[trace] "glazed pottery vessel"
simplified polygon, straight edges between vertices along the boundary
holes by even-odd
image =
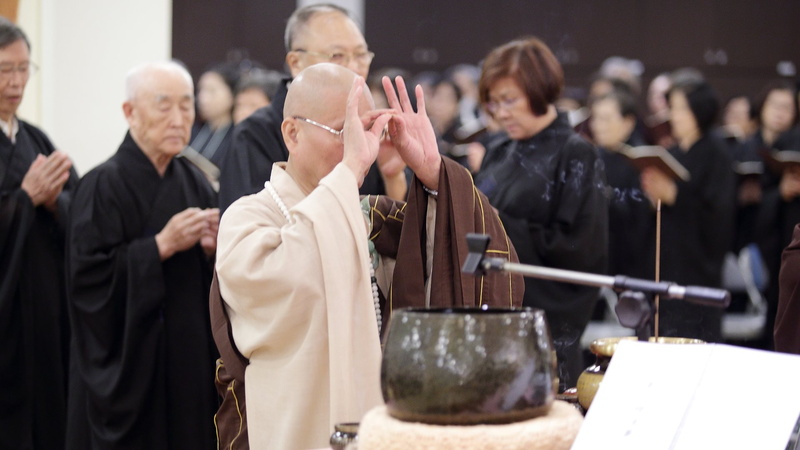
[[[543,310],[529,308],[513,309],[402,309],[394,312],[391,319],[382,360],[381,385],[388,412],[391,416],[400,420],[437,424],[507,423],[529,419],[547,413],[554,399],[555,363],[550,335]]]
[[[357,436],[359,425],[359,423],[356,422],[352,423],[338,423],[334,425],[335,432],[331,436],[329,442],[332,450],[344,450],[347,446],[347,445],[357,441]]]
[[[623,340],[637,340],[636,336],[630,336],[626,337],[617,337],[603,338],[593,341],[590,347],[591,352],[595,355],[596,359],[595,363],[584,370],[577,380],[578,402],[584,409],[588,409],[598,390],[602,381],[609,363],[619,342]],[[650,342],[665,344],[702,344],[706,342],[697,339],[674,337],[649,337]]]

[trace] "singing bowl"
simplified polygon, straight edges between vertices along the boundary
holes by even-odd
[[[509,423],[529,419],[548,413],[555,396],[555,359],[548,326],[543,311],[530,308],[504,309],[416,309],[398,309],[392,315],[384,348],[381,371],[381,386],[388,413],[399,420],[432,424],[457,425]]]

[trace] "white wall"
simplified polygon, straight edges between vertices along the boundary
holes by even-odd
[[[168,59],[171,55],[172,0],[21,0],[17,23],[28,33],[33,49],[32,59],[41,67],[39,73],[30,80],[19,113],[20,117],[38,125],[48,134],[57,147],[70,155],[80,176],[115,153],[127,129],[121,107],[124,97],[124,77],[129,69],[143,61]]]

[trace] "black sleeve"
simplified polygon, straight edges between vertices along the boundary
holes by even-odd
[[[286,161],[288,157],[288,151],[283,141],[280,128],[282,113],[278,113],[271,105],[257,111],[239,124],[235,126],[231,145],[224,157],[221,167],[219,194],[219,205],[222,213],[235,201],[243,196],[259,192],[270,177],[272,166],[275,162]]]

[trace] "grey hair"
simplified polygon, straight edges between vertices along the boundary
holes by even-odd
[[[174,60],[169,61],[159,61],[143,63],[132,68],[127,74],[125,79],[126,95],[126,101],[130,101],[134,99],[141,85],[143,75],[154,70],[173,72],[182,75],[193,90],[193,81],[189,72],[183,64]]]
[[[347,10],[337,5],[325,3],[306,6],[295,10],[289,18],[286,27],[284,37],[285,45],[287,53],[294,50],[292,47],[299,34],[305,32],[308,23],[313,16],[320,13],[338,12],[349,18],[352,18]]]
[[[4,16],[0,16],[0,49],[4,48],[22,39],[30,52],[31,47],[29,41],[23,30]]]

